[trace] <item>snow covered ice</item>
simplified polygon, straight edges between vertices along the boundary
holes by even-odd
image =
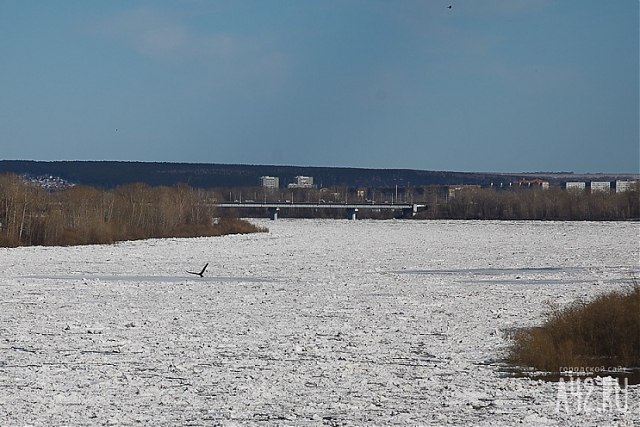
[[[93,246],[1,248],[0,257],[0,425],[317,425],[632,425],[640,423],[640,385],[626,387],[627,408],[604,408],[595,399],[592,406],[558,405],[558,384],[507,375],[499,363],[508,346],[507,331],[540,323],[548,301],[563,304],[626,286],[640,274],[639,222],[572,222],[252,220],[271,229],[269,233],[190,239],[162,239]],[[203,279],[185,272],[199,270],[206,262],[210,263]]]

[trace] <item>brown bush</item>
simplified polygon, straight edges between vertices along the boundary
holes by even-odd
[[[217,224],[218,228],[218,232],[222,235],[223,234],[242,234],[260,232],[265,232],[268,230],[263,227],[259,227],[246,221],[235,218],[224,217],[220,218]]]
[[[633,287],[625,291],[615,291],[599,296],[587,303],[578,301],[563,309],[553,308],[542,326],[524,329],[517,332],[512,336],[513,343],[508,356],[508,361],[513,364],[532,367],[542,371],[557,372],[562,367],[580,366],[584,367],[605,366],[617,366],[636,367],[640,366],[640,287],[636,282]]]

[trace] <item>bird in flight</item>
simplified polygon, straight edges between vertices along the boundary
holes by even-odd
[[[450,6],[447,6],[448,9],[452,9],[452,5],[448,5]]]
[[[200,276],[202,278],[205,271],[208,266],[208,263],[206,263],[200,272],[196,272],[188,271],[186,272],[188,273]]]

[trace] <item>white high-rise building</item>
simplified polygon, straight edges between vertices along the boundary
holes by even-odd
[[[616,193],[624,192],[626,191],[630,191],[633,187],[633,186],[638,184],[639,181],[635,180],[617,180],[615,183],[615,189]]]
[[[586,187],[586,183],[584,182],[566,182],[565,187],[568,190],[584,191]]]
[[[265,188],[279,188],[279,177],[267,176],[261,176],[260,179],[261,186]]]
[[[296,176],[295,178],[294,176],[295,182],[288,184],[288,188],[314,188],[313,179],[313,177],[309,176]]]
[[[592,192],[610,192],[611,187],[611,183],[608,181],[592,181],[590,185],[591,191]]]

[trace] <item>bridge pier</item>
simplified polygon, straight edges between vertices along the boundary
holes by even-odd
[[[357,216],[358,208],[349,208],[351,209],[347,209],[347,215],[348,219],[352,220],[356,220],[357,218]]]
[[[420,207],[424,207],[423,205],[413,204],[411,208],[406,208],[402,210],[403,217],[406,218],[411,218],[417,214],[418,210]]]
[[[281,208],[275,207],[271,208],[269,208],[270,219],[273,220],[277,220],[278,218],[278,213],[280,209]]]
[[[412,209],[403,209],[402,212],[402,217],[405,218],[412,218],[417,213]]]

